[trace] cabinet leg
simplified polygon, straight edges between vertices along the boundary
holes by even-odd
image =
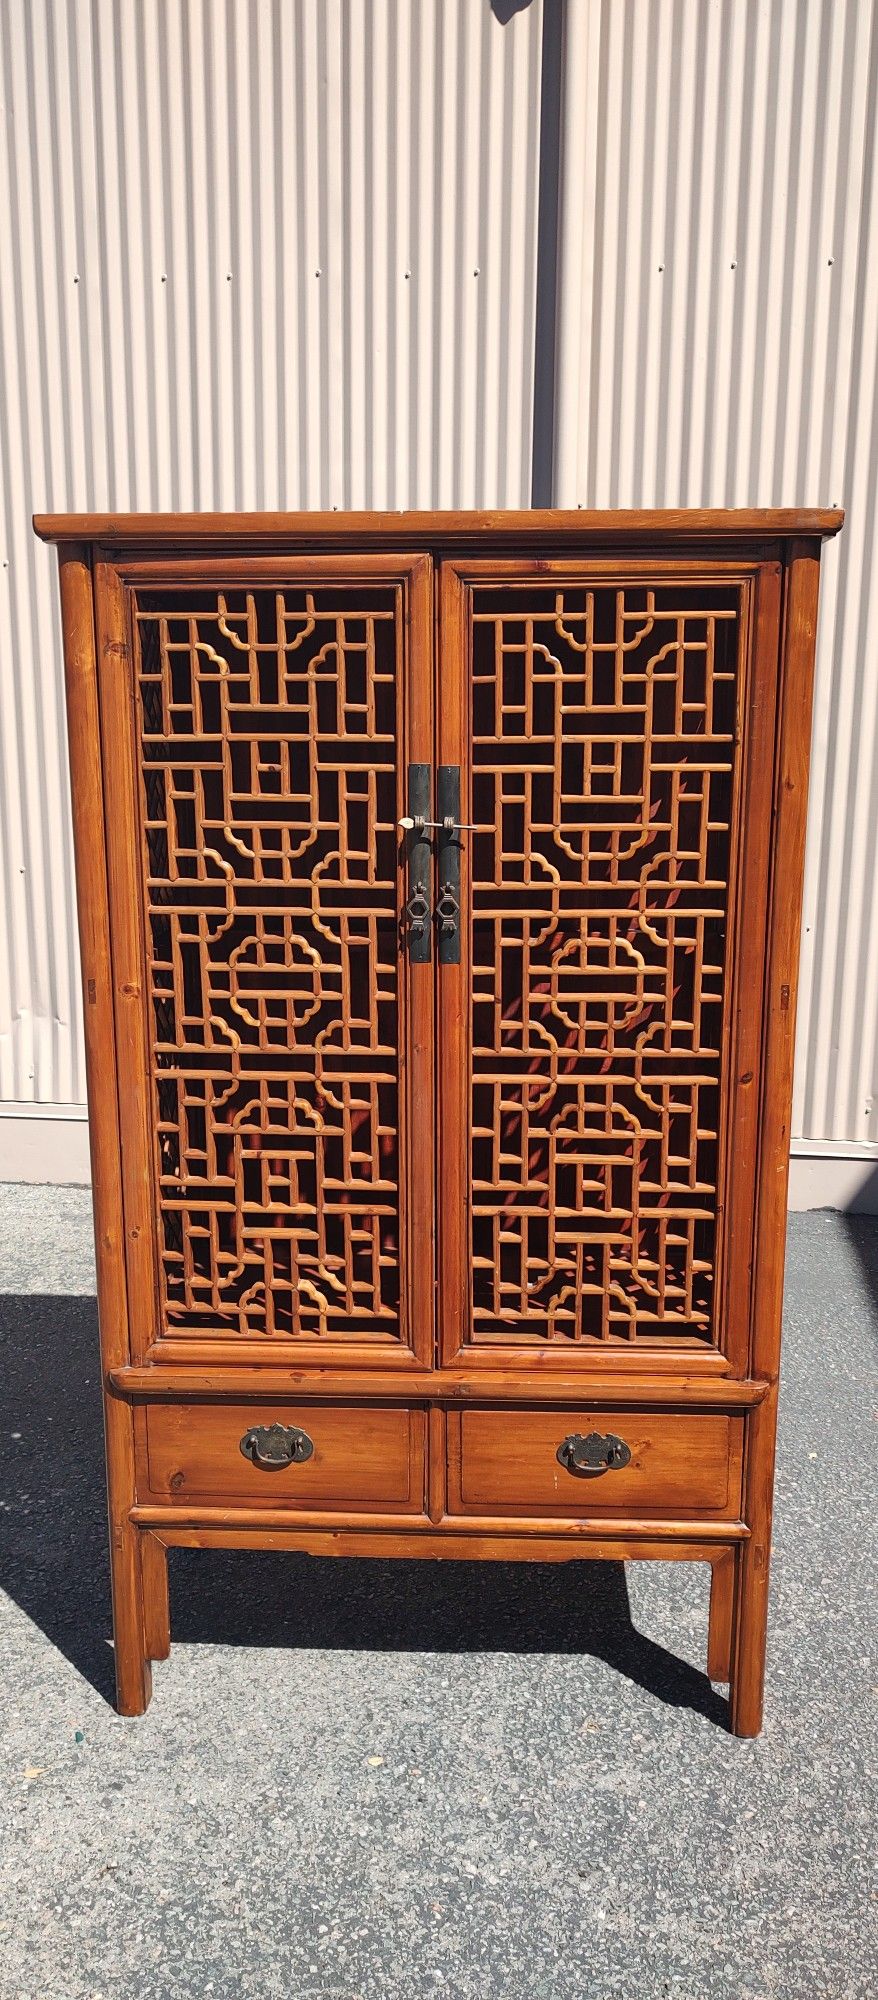
[[[731,1671],[732,1631],[734,1599],[735,1563],[733,1551],[727,1549],[712,1560],[709,1619],[707,1672],[711,1682],[729,1683]]]
[[[752,1538],[735,1553],[735,1581],[730,1689],[730,1714],[733,1733],[741,1737],[757,1737],[762,1729],[765,1673],[768,1595],[768,1547]]]
[[[147,1537],[129,1520],[135,1490],[133,1412],[121,1399],[107,1394],[104,1403],[108,1488],[108,1506],[117,1707],[122,1716],[143,1714],[151,1697],[151,1672],[145,1625],[143,1544]]]
[[[731,1726],[735,1735],[754,1738],[761,1732],[763,1711],[772,1521],[773,1478],[777,1405],[776,1383],[749,1414],[744,1495],[744,1517],[750,1529],[748,1539],[736,1547],[730,1697]]]
[[[165,1545],[154,1534],[143,1533],[141,1539],[141,1555],[144,1610],[145,1645],[148,1658],[154,1661],[167,1659],[170,1651],[170,1624],[167,1552]]]
[[[139,1715],[145,1711],[151,1696],[151,1671],[145,1630],[142,1551],[143,1535],[128,1522],[111,1521],[111,1559],[117,1707],[122,1715]]]

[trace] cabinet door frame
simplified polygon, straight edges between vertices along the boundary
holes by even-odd
[[[778,560],[593,555],[582,557],[447,558],[439,567],[439,637],[437,645],[437,761],[461,766],[461,820],[471,820],[471,677],[469,609],[472,587],[516,581],[661,582],[732,584],[740,589],[738,720],[739,767],[735,775],[735,815],[731,838],[720,1086],[721,1109],[715,1260],[714,1342],[671,1337],[622,1343],[470,1341],[471,1303],[469,1121],[470,873],[467,837],[461,843],[461,963],[437,967],[438,1199],[438,1349],[440,1366],[520,1374],[618,1370],[689,1376],[746,1375],[750,1349],[750,1301],[760,1120],[763,1009],[781,624],[782,568]]]
[[[238,587],[312,581],[395,586],[400,589],[400,730],[397,757],[397,817],[404,813],[408,762],[433,763],[433,562],[429,553],[321,552],[244,556],[240,553],[147,559],[97,547],[93,551],[94,616],[102,750],[101,765],[118,1092],[118,1122],[128,1286],[129,1352],[132,1363],[188,1363],[199,1369],[274,1364],[320,1370],[410,1369],[432,1365],[434,1354],[434,1154],[417,1127],[423,1104],[434,1104],[434,966],[412,964],[401,946],[397,954],[400,1025],[399,1088],[400,1315],[398,1340],[285,1339],[275,1336],[175,1335],[162,1327],[158,1265],[154,1111],[149,1069],[147,1014],[149,995],[142,879],[135,660],[130,610],[132,593],[138,586],[201,587],[222,582]],[[401,854],[397,881],[399,914],[406,894]]]

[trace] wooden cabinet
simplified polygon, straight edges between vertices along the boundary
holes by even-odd
[[[837,513],[67,517],[37,520],[37,531],[59,543],[89,1077],[119,1703],[138,1713],[149,1696],[149,1660],[167,1651],[166,1549],[178,1543],[457,1557],[677,1557],[713,1564],[709,1671],[731,1683],[732,1726],[753,1735],[761,1717],[797,953],[819,544],[842,524]]]

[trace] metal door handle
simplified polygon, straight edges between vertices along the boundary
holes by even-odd
[[[406,839],[408,867],[408,893],[404,913],[410,962],[422,963],[430,960],[432,920],[436,919],[438,960],[441,965],[460,964],[460,845],[456,837],[462,831],[475,831],[475,826],[460,821],[461,785],[459,766],[439,766],[437,773],[437,809],[441,817],[434,820],[427,817],[430,809],[431,771],[427,764],[408,765],[408,811],[397,822]],[[430,834],[438,833],[439,895],[434,909],[430,908],[432,856]]]
[[[461,775],[459,766],[439,765],[437,773],[437,811],[440,816],[438,824],[441,837],[438,843],[439,893],[436,909],[438,924],[437,952],[440,965],[460,964],[460,937],[461,845],[455,836],[461,831],[475,829],[460,822],[461,798]]]
[[[430,842],[426,835],[427,822],[426,815],[430,809],[431,773],[429,765],[411,763],[408,768],[407,803],[409,812],[398,822],[406,836],[408,876],[408,893],[404,913],[409,961],[416,963],[428,963],[431,956],[431,876],[432,858]]]

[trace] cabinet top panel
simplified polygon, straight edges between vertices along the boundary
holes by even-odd
[[[38,514],[34,518],[35,533],[47,541],[91,542],[120,547],[149,544],[180,548],[232,543],[253,548],[322,543],[465,545],[470,548],[508,540],[535,545],[548,542],[587,547],[633,544],[683,543],[708,545],[835,536],[844,522],[842,509],[786,509],[545,510],[246,513],[166,513]]]

